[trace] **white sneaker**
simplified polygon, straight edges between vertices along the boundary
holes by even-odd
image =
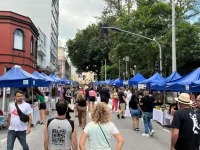
[[[153,129],[150,133],[150,137],[151,135],[152,137],[155,132]]]
[[[149,134],[147,134],[143,133],[142,136],[147,137],[149,137]]]

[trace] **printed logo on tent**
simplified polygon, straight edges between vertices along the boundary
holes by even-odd
[[[187,91],[190,90],[189,85],[185,85],[185,88]]]
[[[28,85],[29,84],[28,80],[23,80],[23,85]]]

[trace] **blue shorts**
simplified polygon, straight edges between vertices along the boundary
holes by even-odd
[[[134,118],[141,116],[140,115],[140,111],[137,109],[133,109],[131,112],[131,117]]]

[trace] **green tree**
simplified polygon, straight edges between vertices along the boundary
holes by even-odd
[[[69,53],[69,56],[71,60],[73,65],[77,68],[77,72],[81,73],[82,72],[92,71],[96,73],[98,77],[99,80],[100,78],[100,73],[101,65],[101,61],[105,59],[108,59],[108,65],[109,63],[108,54],[110,50],[111,46],[111,41],[107,40],[100,39],[98,36],[99,36],[98,30],[98,26],[94,24],[90,25],[87,28],[83,30],[79,30],[76,35],[75,39],[72,39],[68,40],[66,44],[67,44]]]

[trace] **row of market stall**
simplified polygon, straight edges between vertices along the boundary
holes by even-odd
[[[65,78],[59,78],[57,75],[53,74],[49,75],[49,76],[44,73],[40,73],[36,71],[31,74],[23,70],[20,66],[16,65],[12,68],[7,72],[4,75],[0,76],[0,87],[7,88],[5,87],[16,88],[20,88],[31,87],[33,93],[33,87],[45,87],[49,89],[49,95],[47,105],[47,106],[50,113],[52,109],[55,109],[55,105],[59,97],[57,96],[52,97],[51,89],[62,84],[67,85],[76,85],[79,83],[69,80],[68,80]],[[32,117],[33,119],[32,124],[35,125],[40,119],[40,115],[38,107],[34,102],[32,97],[32,105],[31,105],[33,110]],[[4,93],[2,103],[2,111],[6,110],[4,108],[8,106],[7,104],[5,107],[5,102],[9,102],[4,100],[6,100],[5,91]]]
[[[95,82],[92,83],[96,85],[101,85],[105,84],[118,87],[123,86],[134,86],[140,88],[146,88],[152,91],[160,91],[159,94],[163,94],[163,101],[159,104],[155,104],[157,105],[153,110],[153,120],[157,120],[160,124],[165,125],[170,125],[170,120],[171,116],[169,113],[170,105],[174,105],[174,94],[176,98],[177,94],[172,92],[186,92],[191,94],[192,93],[196,93],[200,92],[200,67],[190,73],[184,76],[182,76],[177,72],[173,72],[169,77],[165,78],[159,73],[155,73],[154,75],[147,79],[144,77],[139,73],[138,73],[131,79],[127,81],[123,81],[123,80],[119,78],[115,80],[110,80]],[[171,93],[171,98],[168,94],[167,98],[167,93]],[[170,98],[173,100],[169,101]]]
[[[189,92],[200,92],[200,67],[198,68],[192,72],[184,76],[182,76],[177,72],[173,72],[169,77],[165,78],[159,73],[156,73],[151,77],[147,79],[144,77],[139,73],[138,73],[131,79],[127,81],[124,81],[120,78],[119,78],[115,80],[110,80],[93,82],[93,84],[97,85],[101,85],[105,84],[115,86],[122,86],[126,85],[133,86],[133,85],[137,86],[140,84],[145,84],[146,88],[153,90],[162,91],[170,91]]]

